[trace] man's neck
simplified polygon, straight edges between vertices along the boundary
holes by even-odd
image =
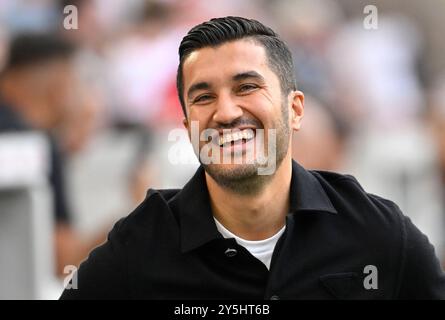
[[[248,240],[260,240],[268,238],[277,233],[285,225],[285,218],[289,210],[290,185],[292,174],[292,161],[289,154],[283,160],[281,164],[277,169],[273,177],[261,191],[258,195],[240,195],[220,186],[211,176],[206,173],[206,181],[209,192],[211,205],[214,217],[229,230],[241,238]]]

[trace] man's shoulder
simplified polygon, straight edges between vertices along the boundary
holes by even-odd
[[[150,234],[147,231],[159,229],[164,224],[173,222],[177,220],[177,197],[181,189],[149,189],[144,200],[129,214],[125,217],[121,218],[115,225],[112,231],[115,235],[126,240],[129,236],[136,235],[141,232],[146,234]]]
[[[402,228],[404,216],[402,212],[396,203],[383,197],[366,191],[365,189],[353,175],[328,171],[312,170],[308,171],[318,180],[341,217],[350,218],[360,223],[365,227],[369,228],[373,226],[379,228],[383,231],[388,226],[388,230],[395,227]]]
[[[308,170],[320,183],[328,194],[331,193],[336,193],[343,196],[350,197],[355,197],[360,195],[373,201],[377,202],[381,202],[395,209],[399,210],[397,205],[392,201],[381,196],[368,192],[360,183],[357,178],[350,174],[344,174],[336,172],[331,171],[313,170]]]
[[[361,190],[364,191],[363,187],[362,187],[358,181],[354,176],[350,174],[346,174],[332,171],[314,170],[307,170],[320,181],[324,181],[327,183],[334,185],[351,184],[355,186]]]

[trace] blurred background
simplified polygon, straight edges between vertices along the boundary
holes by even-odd
[[[257,19],[277,31],[293,51],[298,87],[306,94],[305,115],[301,131],[294,135],[294,158],[307,168],[353,174],[367,191],[393,200],[431,240],[443,264],[445,260],[445,41],[445,0],[390,0],[382,1],[333,0],[217,1],[180,0],[0,0],[0,299],[57,299],[67,278],[93,247],[103,242],[115,221],[131,212],[143,199],[148,188],[181,187],[196,170],[198,163],[187,140],[169,137],[171,130],[182,127],[182,114],[175,87],[179,42],[191,27],[212,17],[236,15]]]

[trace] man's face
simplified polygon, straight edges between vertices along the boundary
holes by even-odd
[[[258,157],[263,154],[267,158],[276,157],[277,168],[288,152],[292,121],[289,116],[289,112],[292,108],[293,102],[283,97],[278,77],[268,66],[265,48],[249,39],[243,39],[224,44],[215,48],[207,47],[192,52],[183,64],[184,96],[187,113],[185,124],[189,131],[196,151],[199,150],[202,164],[202,151],[205,145],[211,145],[210,153],[219,150],[218,163],[204,164],[205,169],[216,182],[226,185],[254,177],[258,174],[257,170],[261,165]],[[191,131],[193,122],[198,123],[200,135],[205,129],[214,129],[217,135],[206,141],[195,141]],[[275,132],[276,140],[270,142],[272,148],[268,147],[271,132]],[[228,129],[239,133],[230,135]],[[256,129],[264,129],[263,134]]]
[[[54,126],[58,126],[63,125],[63,123],[69,115],[70,108],[74,108],[75,100],[79,97],[73,96],[73,88],[75,85],[75,77],[72,64],[70,60],[61,58],[61,59],[48,63],[46,71],[48,75],[47,90],[48,94],[47,96],[49,111],[49,116],[52,118]]]

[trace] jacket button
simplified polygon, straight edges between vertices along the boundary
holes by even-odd
[[[235,257],[233,256],[237,255],[237,250],[232,248],[229,248],[224,252],[227,257]]]
[[[277,295],[272,295],[270,298],[270,300],[280,300],[280,297]]]

